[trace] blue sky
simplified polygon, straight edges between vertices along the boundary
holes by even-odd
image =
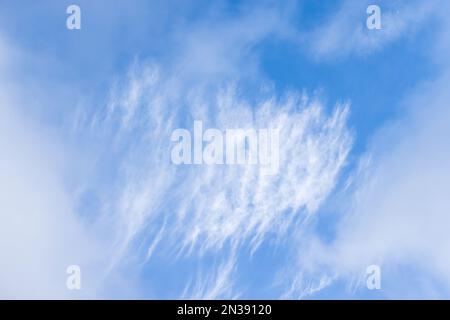
[[[0,6],[0,195],[0,262],[0,298],[268,298],[309,299],[448,298],[450,294],[450,237],[448,233],[450,203],[448,199],[450,147],[448,143],[450,117],[448,81],[450,77],[448,5],[446,1],[288,1],[131,1],[121,5],[106,1],[1,1]],[[280,167],[277,175],[265,177],[249,166],[177,166],[170,162],[171,132],[179,127],[191,129],[194,120],[202,120],[207,127],[219,128],[280,127]],[[375,264],[382,268],[381,290],[366,289],[366,267]],[[82,290],[66,289],[67,265],[79,265],[82,272]],[[366,29],[367,8],[371,3],[381,7],[382,30]],[[81,7],[81,30],[66,29],[67,7],[73,3]]]

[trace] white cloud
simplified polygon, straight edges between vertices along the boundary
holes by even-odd
[[[44,121],[45,117],[38,117],[35,111],[44,109],[51,101],[39,99],[33,94],[28,95],[24,93],[37,93],[30,82],[16,82],[14,71],[27,55],[18,49],[12,47],[0,38],[1,55],[0,64],[4,67],[0,81],[0,233],[0,297],[9,299],[76,298],[89,298],[103,296],[103,287],[106,283],[104,270],[108,259],[108,244],[100,228],[88,221],[77,212],[76,196],[68,183],[77,173],[71,171],[78,160],[70,157],[75,154],[71,145],[64,141],[58,128],[50,126]],[[67,275],[66,270],[69,265],[78,265],[81,269],[81,291],[69,291],[66,286]]]
[[[380,1],[376,3],[369,1],[354,1],[348,0],[343,2],[339,10],[335,13],[331,14],[327,20],[314,30],[305,33],[305,38],[311,45],[311,53],[314,57],[323,58],[332,58],[356,54],[357,55],[368,54],[378,51],[383,47],[406,35],[414,33],[418,29],[423,26],[426,21],[439,6],[441,2],[439,0],[423,1]],[[366,26],[366,20],[369,15],[365,12],[369,4],[377,4],[381,9],[381,18],[382,28],[379,30],[368,30]]]
[[[136,248],[133,244],[143,236],[150,240],[148,252],[153,253],[158,249],[176,253],[201,256],[207,252],[227,252],[226,244],[235,248],[255,250],[268,234],[283,237],[293,223],[314,213],[333,188],[346,161],[352,139],[346,125],[348,105],[337,105],[332,115],[326,115],[321,100],[309,98],[304,94],[292,94],[280,99],[267,91],[264,98],[257,98],[254,106],[240,96],[238,86],[228,86],[223,89],[209,87],[205,91],[202,86],[192,86],[185,92],[176,77],[166,76],[154,66],[136,64],[125,81],[117,87],[125,88],[113,94],[113,101],[104,120],[96,120],[99,128],[119,125],[115,142],[126,151],[115,166],[122,169],[123,179],[119,179],[117,200],[111,199],[120,233],[117,239],[117,262]],[[170,138],[172,130],[181,127],[192,129],[193,119],[202,120],[206,126],[224,130],[228,128],[280,128],[280,174],[273,176],[262,175],[258,166],[176,166],[170,162],[171,143]],[[210,292],[201,286],[205,292]]]
[[[240,294],[233,279],[233,276],[236,271],[236,251],[232,249],[229,255],[223,255],[222,259],[223,261],[217,265],[211,266],[205,266],[205,270],[197,270],[197,275],[194,275],[190,281],[187,284],[181,296],[181,299],[204,299],[208,300],[217,299],[239,299]]]
[[[67,266],[73,264],[81,265],[88,279],[89,271],[94,271],[91,258],[96,255],[95,251],[98,245],[94,239],[90,239],[88,232],[72,210],[73,204],[70,198],[65,192],[65,186],[61,179],[63,170],[61,161],[63,149],[57,140],[48,133],[44,133],[43,128],[29,120],[25,120],[10,93],[0,89],[0,148],[2,156],[0,158],[0,258],[1,262],[0,283],[0,298],[27,298],[74,297],[78,296],[65,288]],[[84,294],[88,296],[93,294],[95,278],[85,288]]]
[[[357,290],[365,290],[363,277],[367,266],[378,263],[382,268],[382,286],[381,295],[388,298],[447,298],[450,293],[450,237],[447,229],[450,224],[450,199],[447,194],[450,187],[450,146],[447,138],[450,134],[450,94],[448,90],[450,71],[448,60],[442,60],[443,51],[449,53],[448,41],[449,23],[444,23],[436,33],[436,45],[441,51],[431,50],[432,58],[439,57],[436,61],[441,69],[441,74],[435,80],[423,83],[410,92],[402,103],[404,114],[401,118],[382,128],[374,139],[369,153],[362,158],[360,168],[355,174],[351,196],[351,204],[336,226],[336,235],[334,239],[325,243],[316,235],[303,239],[298,264],[296,286],[286,293],[293,297],[315,293],[308,288],[312,282],[322,289],[323,278],[347,281],[351,293]],[[439,11],[433,16],[446,19]]]

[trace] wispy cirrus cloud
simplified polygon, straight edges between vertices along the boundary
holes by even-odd
[[[119,178],[111,183],[116,184],[114,198],[109,200],[114,205],[109,209],[114,213],[119,235],[117,239],[117,262],[136,250],[136,244],[141,245],[144,238],[147,244],[147,259],[151,262],[151,254],[159,250],[177,257],[188,256],[202,257],[205,253],[216,252],[224,254],[231,249],[255,251],[268,235],[285,238],[290,228],[314,213],[333,188],[344,165],[351,146],[352,137],[346,125],[348,105],[337,105],[333,113],[327,116],[320,100],[303,94],[292,93],[280,98],[268,91],[263,98],[252,99],[257,103],[252,104],[241,96],[237,84],[216,88],[188,87],[178,84],[178,78],[169,76],[153,65],[136,63],[119,87],[124,88],[112,94],[112,100],[103,117],[95,118],[94,132],[111,132],[108,127],[115,128],[114,147],[118,150],[119,158],[110,157],[120,171]],[[194,119],[202,120],[206,126],[224,130],[228,128],[280,128],[280,166],[278,175],[265,176],[259,167],[249,165],[177,166],[170,162],[171,147],[170,136],[173,130],[180,127],[191,128]],[[239,262],[233,253],[229,255],[233,260],[217,270],[207,270],[205,274],[218,272],[218,281],[224,277],[219,271],[230,273]],[[221,290],[211,280],[215,289],[200,286],[203,296],[216,296]]]

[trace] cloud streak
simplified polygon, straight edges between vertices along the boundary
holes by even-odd
[[[201,87],[189,87],[187,91],[179,90],[183,85],[178,84],[178,79],[166,75],[156,66],[136,63],[120,87],[125,89],[115,92],[104,119],[95,121],[100,126],[94,130],[109,132],[104,126],[117,128],[117,135],[114,140],[121,154],[115,165],[120,171],[117,200],[111,199],[119,233],[117,240],[117,262],[136,248],[133,244],[145,235],[148,243],[147,258],[151,262],[151,254],[158,250],[173,252],[174,258],[193,255],[200,257],[209,252],[227,252],[227,248],[256,250],[268,235],[285,238],[288,228],[313,214],[332,190],[344,165],[351,146],[352,138],[346,126],[348,106],[338,104],[331,115],[325,114],[323,105],[318,98],[310,98],[305,94],[292,93],[280,98],[269,92],[254,105],[241,97],[237,84],[206,90]],[[178,127],[192,126],[194,119],[202,120],[208,127],[224,129],[231,128],[280,128],[280,169],[278,175],[270,176],[263,175],[259,167],[250,165],[176,166],[170,162],[171,147],[170,138],[171,132]],[[232,267],[221,268],[229,273]]]

